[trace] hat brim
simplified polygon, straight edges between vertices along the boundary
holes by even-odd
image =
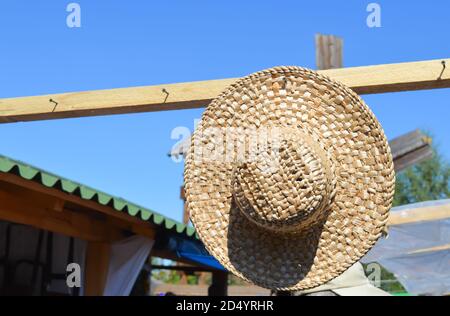
[[[307,69],[296,67],[277,67],[251,75],[239,80],[224,92],[208,106],[193,137],[191,147],[186,159],[185,174],[186,199],[191,218],[200,238],[209,252],[227,269],[243,279],[263,287],[278,290],[298,290],[316,287],[333,279],[361,258],[377,241],[386,223],[393,196],[395,179],[391,153],[383,130],[371,111],[355,93],[341,84]],[[328,215],[323,222],[299,233],[279,233],[267,230],[249,221],[240,211],[233,199],[232,179],[235,163],[225,161],[198,161],[195,154],[196,148],[215,142],[214,138],[202,136],[202,131],[211,127],[259,127],[276,123],[281,127],[298,128],[307,133],[327,150],[336,168],[336,194]],[[285,83],[284,90],[270,93],[272,84],[281,80]]]

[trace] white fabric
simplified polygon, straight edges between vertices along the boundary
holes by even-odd
[[[127,296],[129,295],[138,276],[153,246],[154,241],[145,237],[136,235],[112,244],[108,274],[104,294],[106,296]]]
[[[67,265],[73,262],[67,262],[67,256],[69,249],[70,237],[54,233],[53,238],[53,260],[52,272],[64,274],[67,273]],[[80,274],[81,276],[85,275],[85,262],[87,242],[78,238],[74,238],[74,244],[73,263],[80,265]],[[71,294],[73,290],[67,287],[66,280],[53,280],[49,285],[47,290],[51,292]],[[84,294],[84,282],[81,281],[80,287],[78,295],[83,296]]]
[[[308,294],[326,291],[332,291],[341,296],[390,296],[390,294],[384,291],[373,286],[365,275],[363,267],[358,261],[351,267],[342,274],[329,282],[323,285],[309,290],[301,291],[297,292],[297,294]]]

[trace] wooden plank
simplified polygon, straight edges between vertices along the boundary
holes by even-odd
[[[342,68],[343,66],[342,49],[343,51],[343,42],[342,38],[332,35],[316,34],[315,38],[316,48],[316,66],[318,70]]]
[[[413,131],[391,140],[389,142],[393,158],[396,159],[420,148],[432,144],[432,139],[424,134],[419,130]]]
[[[85,280],[85,296],[102,296],[105,288],[109,267],[111,247],[110,243],[93,242],[89,242],[87,246],[86,255],[86,264],[85,271],[86,269]]]
[[[235,79],[226,79],[222,80],[215,80],[151,86],[80,92],[19,98],[0,99],[0,122],[31,121],[36,120],[77,117],[129,113],[198,108],[205,106],[227,86],[235,81]],[[48,100],[53,100],[58,103],[57,107]]]
[[[100,221],[96,220],[85,215],[72,212],[66,210],[56,211],[50,209],[51,202],[48,203],[48,207],[43,206],[38,200],[32,200],[25,196],[16,196],[2,189],[0,191],[0,219],[3,220],[27,225],[57,233],[86,240],[95,241],[101,241],[110,240],[119,235],[118,230],[115,234],[113,227],[109,227]]]
[[[388,222],[388,225],[398,225],[414,223],[428,221],[435,221],[450,218],[450,203],[441,205],[434,206],[422,207],[401,211],[391,212]]]
[[[145,222],[133,216],[115,210],[110,207],[101,205],[93,201],[85,200],[77,196],[65,193],[55,189],[46,187],[36,182],[24,179],[15,175],[7,173],[0,173],[0,181],[3,181],[12,184],[62,200],[69,202],[92,211],[98,212],[108,216],[108,222],[113,218],[117,220],[112,222],[114,225],[123,229],[152,238],[156,232],[154,225],[148,222]]]
[[[208,289],[208,296],[228,296],[228,272],[226,271],[221,271],[220,270],[212,272],[212,281],[210,286]]]
[[[394,161],[395,172],[399,172],[413,165],[426,160],[432,158],[434,153],[431,147],[432,139],[428,137],[419,130],[414,131],[406,134],[389,141],[389,143]]]
[[[399,172],[409,167],[421,162],[432,158],[434,154],[433,149],[429,146],[426,146],[419,148],[405,155],[398,157],[394,160],[394,168],[396,172]]]
[[[156,235],[156,231],[152,229],[150,229],[145,225],[141,225],[133,224],[129,229],[132,233],[146,237],[152,240],[155,240]]]
[[[199,108],[205,106],[222,91],[237,79],[226,79],[192,82],[128,88],[67,93],[40,96],[0,99],[0,123],[89,116],[130,113]],[[426,61],[324,70],[318,72],[340,81],[360,94],[368,94],[427,89],[446,88],[450,87],[450,69],[443,70],[442,60],[431,60]],[[446,64],[450,66],[450,59],[445,59]]]
[[[336,69],[332,69],[319,72],[345,84],[359,94],[371,94],[420,90],[443,88],[450,88],[450,72],[448,68],[450,64],[450,59],[444,59],[442,60],[435,60],[416,62],[393,64],[359,67]],[[446,63],[447,67],[442,73],[443,67],[442,62]]]
[[[445,251],[450,249],[450,244],[445,244],[447,245],[441,245],[439,246],[422,249],[419,249],[408,253],[408,255],[420,254],[424,254],[434,252]]]

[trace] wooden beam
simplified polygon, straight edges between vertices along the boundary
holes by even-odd
[[[109,243],[93,242],[89,242],[87,246],[86,254],[85,281],[85,296],[102,296],[105,288],[109,266],[111,249],[111,245]]]
[[[450,87],[450,59],[444,59],[442,60],[435,60],[393,64],[336,69],[332,69],[319,72],[345,84],[359,94],[372,94],[420,90],[424,90]],[[446,69],[443,68],[442,62],[446,63]]]
[[[86,209],[104,214],[108,217],[108,221],[117,227],[130,231],[134,233],[146,236],[153,239],[156,232],[154,225],[127,214],[115,210],[108,206],[104,206],[92,201],[83,199],[77,196],[66,193],[53,188],[49,188],[31,180],[27,180],[15,175],[7,173],[0,173],[0,181],[2,181],[22,187],[32,191],[38,192],[64,201],[72,203]]]
[[[214,271],[212,274],[212,283],[208,289],[208,296],[228,296],[228,273],[227,271],[223,271],[217,270],[219,271]]]
[[[409,153],[414,151],[422,147],[425,147],[431,145],[432,139],[424,134],[419,130],[414,130],[414,131],[407,133],[389,141],[389,143],[394,160]]]
[[[0,123],[89,116],[184,109],[204,107],[229,85],[236,81],[236,78],[193,82],[104,90],[67,93],[38,96],[0,99]],[[324,70],[319,72],[343,83],[359,94],[368,94],[427,89],[446,88],[450,87],[450,59],[403,63]],[[442,61],[446,62],[448,68],[443,71]]]
[[[49,201],[47,207],[42,204],[38,199],[29,199],[29,197],[22,195],[19,196],[0,188],[0,219],[3,220],[27,225],[57,233],[90,241],[102,241],[117,240],[122,236],[119,230],[102,222],[85,215],[65,210],[60,210],[56,211],[51,209],[52,201]]]
[[[430,221],[435,221],[450,218],[450,203],[447,204],[421,207],[410,209],[403,211],[399,211],[391,212],[388,222],[389,226],[396,225],[409,224],[414,223]]]
[[[396,172],[399,172],[409,167],[426,160],[431,159],[434,155],[432,148],[428,145],[417,149],[403,156],[397,157],[399,158],[394,159],[394,168]]]
[[[432,139],[424,134],[419,130],[416,130],[401,136],[389,141],[389,143],[394,161],[394,167],[396,172],[401,171],[413,165],[428,159],[432,158],[434,153],[431,147]]]
[[[128,230],[133,233],[139,235],[146,237],[152,240],[154,240],[156,236],[156,231],[153,229],[145,225],[141,225],[133,224],[131,226],[127,226]]]
[[[450,249],[450,244],[444,244],[446,245],[442,245],[428,248],[420,249],[413,251],[408,253],[408,255],[420,254],[433,253],[431,252],[445,251]]]

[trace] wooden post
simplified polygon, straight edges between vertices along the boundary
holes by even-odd
[[[210,287],[208,289],[208,296],[227,296],[228,294],[228,272],[224,271],[214,271],[212,274],[212,283]]]
[[[104,292],[109,267],[111,246],[109,243],[99,242],[88,242],[86,254],[85,281],[85,296],[102,296]]]
[[[147,259],[147,263],[144,268],[145,272],[146,270],[148,274],[148,279],[147,277],[148,282],[147,295],[150,296],[151,296],[153,288],[152,287],[152,258],[153,258],[150,254],[149,257]],[[148,267],[148,269],[145,268]]]
[[[189,213],[189,211],[187,207],[185,194],[184,185],[180,187],[180,197],[183,201],[183,223],[187,226],[190,220]]]
[[[316,34],[315,40],[316,44],[316,65],[318,70],[334,69],[343,67],[343,59],[342,55],[343,45],[343,39],[333,35],[328,35]]]

